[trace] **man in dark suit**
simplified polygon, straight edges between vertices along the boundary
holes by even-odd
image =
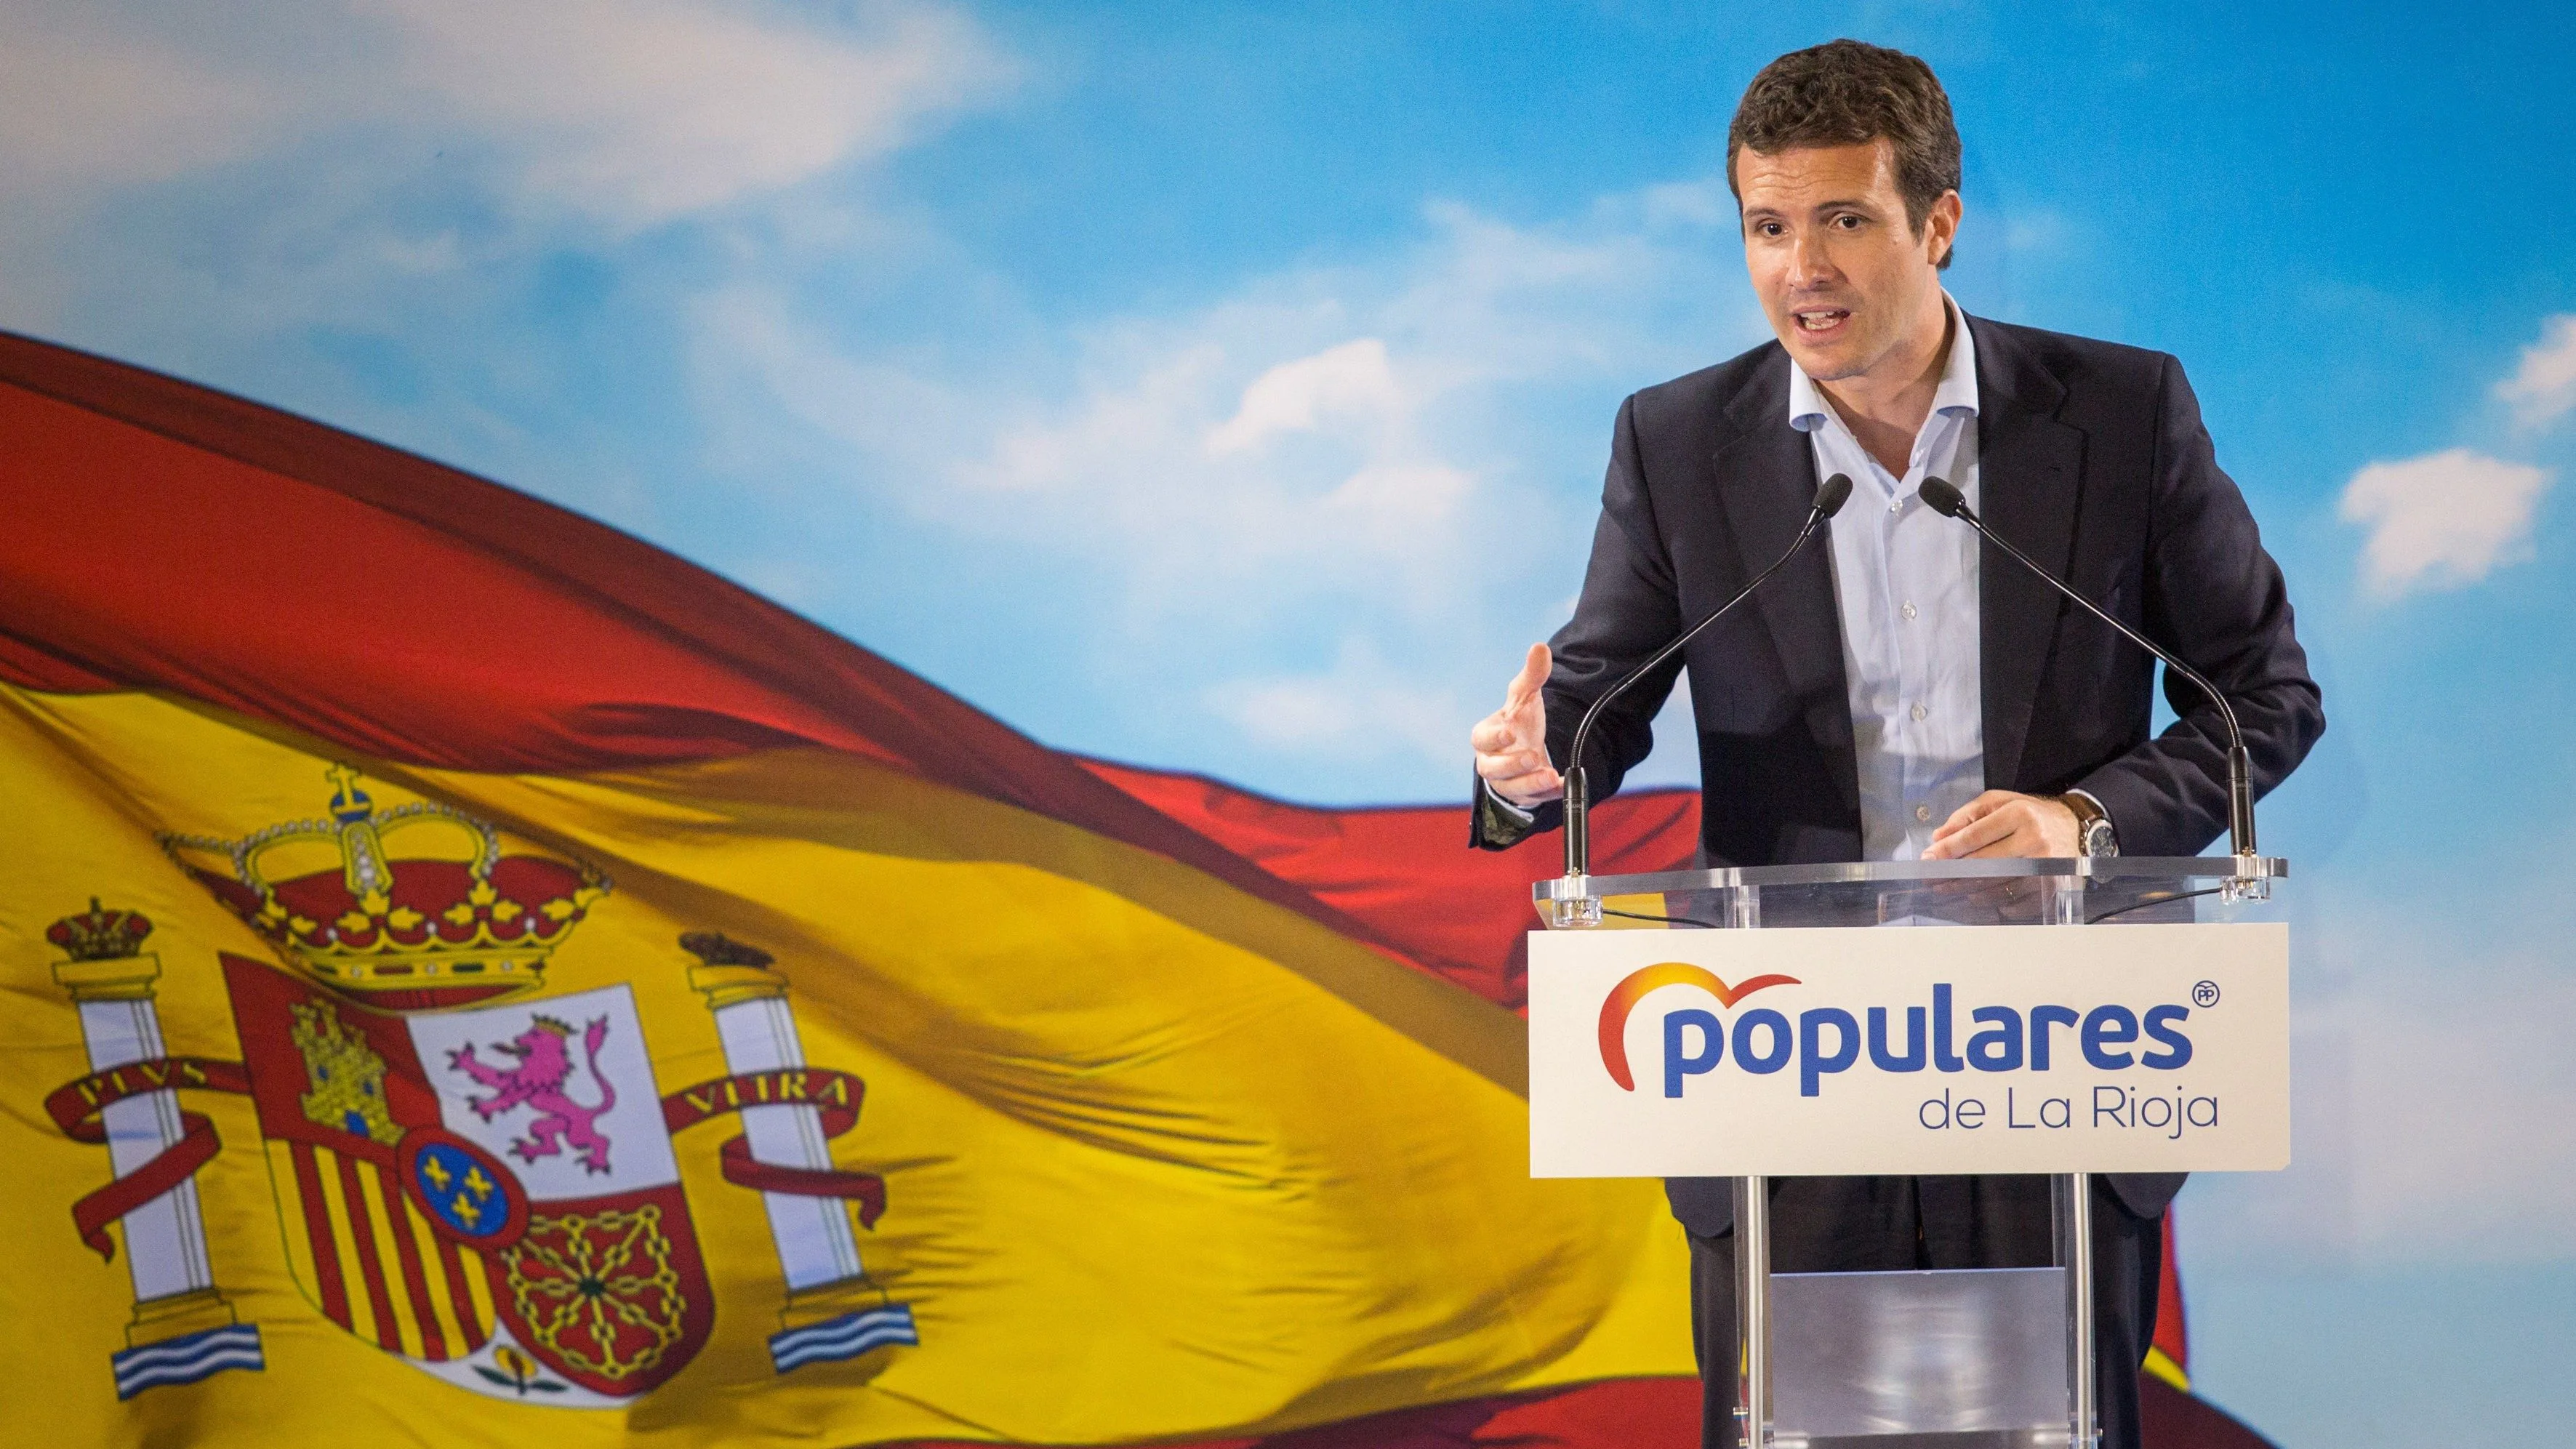
[[[1856,488],[1845,510],[1755,598],[1604,712],[1583,761],[1596,799],[1649,751],[1652,719],[1686,663],[1703,767],[1703,849],[1711,863],[1748,865],[1885,859],[2195,853],[2225,828],[2225,734],[2215,707],[2183,680],[2167,680],[2177,723],[2150,736],[2153,660],[1913,495],[1930,475],[1959,485],[1993,529],[2227,690],[2246,735],[2258,792],[2293,769],[2324,728],[2281,576],[2213,448],[2179,364],[2163,354],[1966,317],[1938,284],[1960,224],[1958,140],[1945,93],[1919,59],[1849,40],[1781,57],[1749,86],[1730,131],[1729,158],[1753,284],[1779,340],[1723,364],[1634,394],[1620,409],[1588,573],[1575,616],[1550,645],[1534,646],[1503,707],[1476,727],[1476,845],[1497,850],[1557,824],[1572,727],[1587,703],[1776,559],[1799,529],[1822,476],[1846,472]],[[2049,1194],[2040,1177],[1775,1179],[1775,1271],[2028,1266],[2051,1262]],[[2136,1372],[2152,1336],[2162,1214],[2180,1176],[2119,1176],[2097,1183],[2098,1370],[2106,1445],[2137,1444]],[[1673,1180],[1667,1191],[1694,1250],[1694,1320],[1706,1392],[1705,1443],[1736,1443],[1732,1205],[1722,1180]]]

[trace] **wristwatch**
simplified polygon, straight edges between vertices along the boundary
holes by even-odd
[[[2076,818],[2078,833],[2078,855],[2089,858],[2110,857],[2120,854],[2115,828],[2097,800],[2082,791],[2073,791],[2051,797],[2068,807]]]

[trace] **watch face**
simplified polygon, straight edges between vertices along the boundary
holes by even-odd
[[[2089,857],[2117,856],[2118,850],[2115,832],[2110,821],[2104,818],[2096,818],[2088,823],[2082,835],[2082,852]]]

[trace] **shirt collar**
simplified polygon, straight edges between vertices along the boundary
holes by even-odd
[[[1943,298],[1951,323],[1952,336],[1949,353],[1933,399],[1933,412],[1952,417],[1975,416],[1980,411],[1973,336],[1964,313],[1944,289]],[[1830,413],[1825,397],[1810,377],[1793,360],[1789,395],[1790,425],[1802,432],[1812,432],[1823,425]]]

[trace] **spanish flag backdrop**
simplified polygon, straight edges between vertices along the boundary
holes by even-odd
[[[636,540],[494,485],[207,390],[25,340],[0,338],[0,1139],[11,1187],[0,1199],[0,1438],[11,1444],[1119,1442],[1257,1438],[1328,1425],[1313,1442],[1685,1442],[1695,1418],[1680,1239],[1653,1183],[1528,1180],[1516,947],[1532,865],[1462,852],[1456,811],[1317,812],[1047,750],[868,653]],[[1694,807],[1670,795],[1625,802],[1604,834],[1634,868],[1687,855]]]
[[[1528,1179],[1520,1006],[1529,859],[1466,852],[1457,809],[1321,811],[1048,750],[886,662],[664,552],[509,490],[242,400],[30,340],[0,336],[0,1151],[0,1443],[74,1445],[879,1443],[1685,1446],[1697,1438],[1681,1239],[1653,1182]],[[1611,870],[1668,869],[1691,853],[1696,800],[1668,792],[1610,801],[1594,827]],[[2259,1443],[2184,1393],[2178,1290],[2169,1277],[2148,1421],[2156,1445]]]

